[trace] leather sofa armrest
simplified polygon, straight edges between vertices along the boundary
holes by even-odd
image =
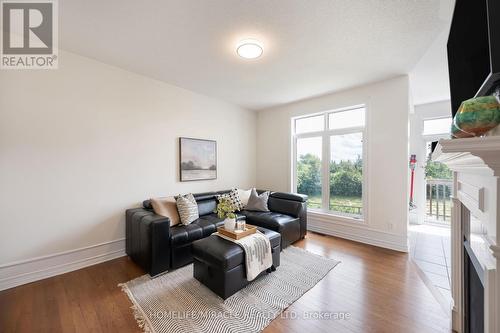
[[[151,277],[167,271],[170,267],[170,219],[165,217],[161,216],[155,214],[155,218],[151,222],[151,226],[152,260],[150,273]]]
[[[277,192],[273,192],[269,195],[272,197],[288,200],[290,200],[300,202],[306,202],[308,198],[308,196],[303,194],[295,193]]]
[[[298,218],[300,223],[300,236],[302,239],[306,235],[307,229],[307,197],[308,196],[294,193],[276,192],[272,192],[269,199],[268,204],[269,208],[271,211],[292,216]]]
[[[135,208],[126,211],[126,253],[148,273],[152,276],[157,275],[166,271],[170,268],[170,219],[156,214],[152,211],[142,208]]]

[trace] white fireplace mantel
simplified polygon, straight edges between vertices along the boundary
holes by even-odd
[[[444,163],[453,171],[462,172],[468,172],[477,173],[494,176],[500,176],[500,136],[490,136],[488,137],[476,138],[454,139],[440,140],[432,156],[432,160]]]
[[[500,333],[500,271],[500,247],[498,243],[500,239],[500,196],[498,192],[500,188],[500,136],[487,136],[489,137],[440,140],[432,156],[432,160],[446,164],[454,173],[453,205],[451,225],[452,239],[452,295],[454,302],[452,317],[452,323],[453,329],[460,333],[463,332],[463,240],[464,228],[470,228],[470,220],[463,216],[462,207],[465,206],[487,231],[484,236],[484,246],[479,246],[473,251],[484,275],[485,299],[485,333]]]

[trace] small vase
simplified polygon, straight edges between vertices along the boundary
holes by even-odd
[[[497,126],[500,122],[500,104],[495,96],[486,96],[469,99],[463,102],[460,107],[455,116],[454,125],[463,132],[476,136],[480,136]],[[456,132],[455,136],[461,137]]]
[[[236,219],[234,218],[226,218],[224,221],[224,227],[226,230],[233,231],[235,230],[236,223]]]

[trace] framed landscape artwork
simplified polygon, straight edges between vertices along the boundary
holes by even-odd
[[[217,179],[217,145],[216,141],[181,137],[179,140],[180,164],[180,181],[186,181],[206,180]]]

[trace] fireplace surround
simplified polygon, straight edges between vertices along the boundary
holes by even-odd
[[[432,156],[433,160],[446,164],[453,172],[454,189],[451,225],[452,238],[451,269],[451,279],[453,304],[452,315],[452,328],[459,333],[474,333],[479,332],[500,333],[500,275],[497,268],[500,267],[500,248],[498,244],[500,237],[500,202],[498,192],[500,188],[500,136],[486,136],[488,137],[446,140],[440,140]]]

